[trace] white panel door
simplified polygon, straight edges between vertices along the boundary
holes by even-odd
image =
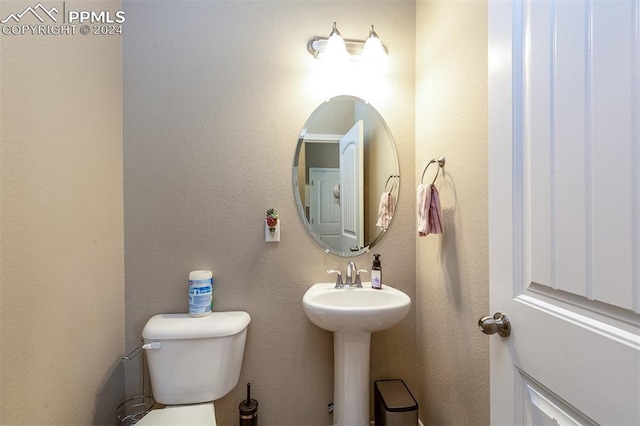
[[[310,223],[312,230],[318,237],[322,241],[329,247],[336,247],[340,244],[341,234],[341,213],[340,198],[335,196],[334,192],[334,188],[340,184],[340,173],[338,169],[332,168],[315,168],[311,167],[309,170],[310,194],[310,205],[309,209]]]
[[[341,248],[343,252],[357,251],[364,247],[364,214],[363,210],[364,202],[364,168],[363,164],[364,151],[363,147],[364,141],[364,122],[360,120],[339,140],[341,188],[342,222],[342,237]]]
[[[640,141],[640,6],[638,0],[523,0],[489,2],[489,184],[490,298],[491,314],[497,311],[507,314],[512,328],[510,337],[491,336],[491,423],[495,425],[571,425],[575,424],[640,425]]]

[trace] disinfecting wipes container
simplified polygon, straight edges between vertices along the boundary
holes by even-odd
[[[200,270],[202,271],[193,271],[189,273],[189,315],[192,317],[200,317],[208,315],[212,312],[213,296],[212,298],[213,283],[212,272],[210,271]]]

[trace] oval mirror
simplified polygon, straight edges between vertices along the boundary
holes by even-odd
[[[345,257],[355,256],[365,253],[379,241],[388,230],[397,201],[400,183],[398,158],[395,144],[390,131],[384,120],[375,108],[362,99],[351,96],[337,96],[322,104],[311,114],[300,134],[296,150],[293,169],[294,193],[300,216],[311,236],[326,251]]]

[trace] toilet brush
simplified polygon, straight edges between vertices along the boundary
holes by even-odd
[[[257,417],[258,401],[250,398],[250,383],[247,383],[247,396],[246,400],[239,404],[239,408],[240,422],[240,426],[257,426]]]

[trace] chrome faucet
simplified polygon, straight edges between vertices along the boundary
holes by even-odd
[[[360,272],[369,272],[366,270],[358,270],[354,261],[349,261],[347,265],[346,274],[346,282],[343,283],[342,278],[342,273],[337,270],[326,270],[327,273],[336,273],[336,283],[334,288],[339,289],[346,288],[344,289],[355,288],[363,288],[360,276]]]
[[[346,274],[346,282],[343,287],[349,287],[362,288],[362,285],[360,276],[360,272],[368,272],[365,270],[358,270],[354,261],[349,261],[347,265]],[[355,278],[354,276],[355,273]]]
[[[346,280],[345,287],[350,287],[354,284],[353,280],[353,276],[354,272],[355,272],[357,276],[357,269],[355,264],[353,261],[349,261],[346,268]]]

